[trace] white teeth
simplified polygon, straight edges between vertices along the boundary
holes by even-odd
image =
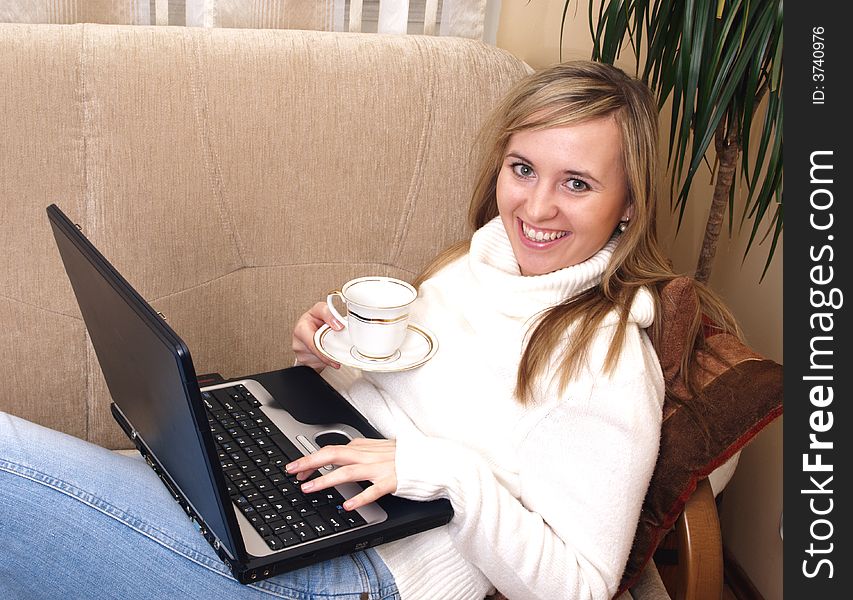
[[[565,231],[546,233],[540,230],[536,230],[529,226],[524,222],[522,220],[522,227],[524,235],[530,240],[539,242],[548,241],[552,241],[564,237],[568,233]]]

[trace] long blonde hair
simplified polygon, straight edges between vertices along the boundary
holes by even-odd
[[[659,172],[657,110],[654,98],[646,85],[613,66],[587,61],[573,61],[559,64],[537,72],[518,82],[493,111],[482,127],[477,142],[479,154],[474,190],[469,208],[469,226],[475,231],[497,216],[496,184],[509,140],[516,132],[569,126],[604,116],[614,117],[620,129],[624,167],[628,184],[628,200],[632,208],[632,216],[598,285],[545,311],[539,316],[529,337],[519,365],[515,394],[523,404],[532,398],[534,380],[547,369],[568,328],[574,324],[575,329],[559,362],[559,383],[564,388],[583,363],[590,343],[605,316],[616,308],[620,318],[605,359],[605,373],[614,369],[622,349],[631,304],[639,288],[646,287],[653,293],[658,315],[660,307],[659,289],[666,283],[676,277],[659,247],[656,234],[656,210]],[[689,333],[691,347],[703,345],[702,316],[709,318],[719,329],[740,335],[731,313],[710,290],[697,283],[699,306]],[[417,286],[468,249],[468,241],[457,244],[439,254],[416,280]],[[686,353],[679,376],[688,389],[693,389],[691,353]],[[653,342],[658,338],[659,325],[656,321],[649,332]]]

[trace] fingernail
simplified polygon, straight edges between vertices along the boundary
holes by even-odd
[[[332,326],[335,330],[339,330],[343,328],[343,326],[340,322],[333,318],[332,322]]]
[[[307,492],[311,491],[314,487],[314,482],[307,482],[301,486],[302,491]]]
[[[343,505],[344,509],[348,510],[352,510],[354,503],[350,500],[346,500]]]
[[[286,465],[285,466],[285,470],[288,474],[292,474],[294,469],[295,469],[297,462],[293,462]]]

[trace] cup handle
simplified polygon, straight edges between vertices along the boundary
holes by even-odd
[[[333,305],[333,300],[335,296],[340,297],[343,301],[343,297],[341,291],[336,290],[327,295],[326,303],[329,309],[333,316],[346,327],[348,323],[346,317],[342,316]]]

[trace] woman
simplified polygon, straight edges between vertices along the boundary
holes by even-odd
[[[352,501],[353,508],[389,492],[415,500],[450,498],[456,515],[447,527],[377,548],[404,597],[479,598],[493,585],[510,598],[611,598],[618,587],[657,454],[664,386],[658,362],[644,329],[653,325],[658,286],[674,277],[656,243],[654,214],[658,171],[655,103],[646,86],[611,66],[583,62],[562,64],[530,76],[508,95],[483,129],[482,156],[469,215],[474,237],[440,255],[421,277],[412,319],[436,332],[442,350],[419,370],[390,374],[367,374],[350,387],[349,398],[389,439],[327,448],[288,467],[303,474],[329,462],[344,466],[310,484],[314,490],[346,480],[369,480],[375,483]],[[297,322],[292,343],[299,362],[319,369],[336,365],[315,351],[312,334],[324,323],[341,328],[321,301]],[[729,327],[734,326],[726,310],[709,293],[702,291],[702,311]]]
[[[389,493],[417,500],[448,497],[456,514],[447,526],[247,586],[237,584],[145,464],[0,413],[0,428],[12,434],[0,440],[0,597],[47,596],[56,577],[69,597],[114,598],[133,590],[136,597],[432,598],[480,600],[495,587],[511,598],[611,598],[617,589],[657,454],[664,389],[660,368],[645,329],[653,325],[658,285],[674,277],[656,246],[654,224],[657,141],[655,103],[646,87],[610,66],[581,62],[562,64],[530,76],[515,87],[484,126],[480,147],[484,151],[470,210],[472,239],[441,254],[420,278],[412,318],[432,330],[441,341],[441,351],[419,370],[358,377],[344,392],[387,438],[327,447],[286,467],[302,475],[331,462],[341,467],[304,485],[316,491],[345,480],[374,482],[344,506],[352,509]],[[292,337],[297,360],[321,370],[330,363],[315,350],[312,335],[323,322],[340,329],[322,302],[300,317]],[[726,310],[703,290],[694,335],[699,344],[700,312],[729,328],[733,326]],[[33,531],[32,520],[15,516],[45,513],[45,527]],[[103,539],[102,548],[78,539]],[[32,547],[47,553],[33,557]]]

